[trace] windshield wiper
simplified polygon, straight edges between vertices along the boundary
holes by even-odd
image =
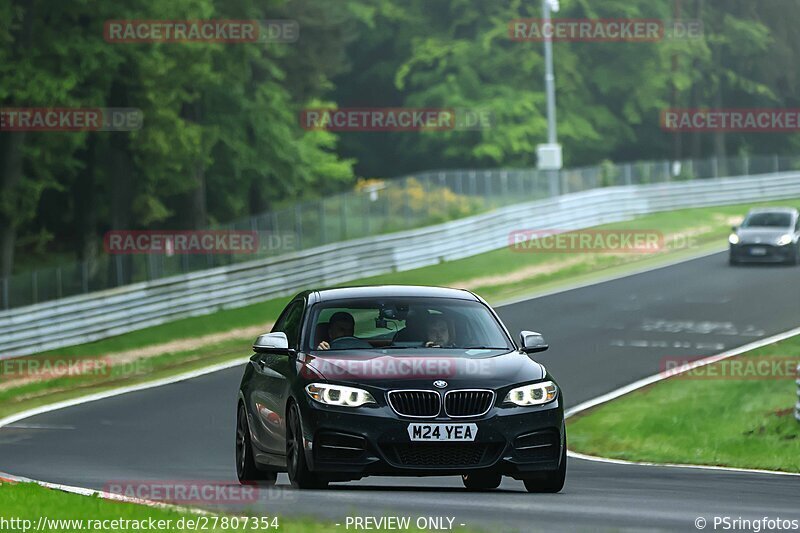
[[[382,349],[386,350],[389,349],[393,350],[412,349],[420,348],[417,346],[397,346],[391,345],[389,346],[385,346],[378,349]]]
[[[502,347],[481,346],[469,346],[462,349],[476,349],[495,350],[505,350],[508,348]]]

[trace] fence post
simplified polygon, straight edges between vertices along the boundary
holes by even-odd
[[[321,245],[327,244],[326,216],[326,214],[324,202],[319,201],[320,225],[320,231]]]
[[[114,264],[115,266],[116,282],[116,286],[123,286],[123,271],[122,256],[118,254],[115,256],[115,260]]]
[[[32,303],[35,304],[38,302],[38,278],[37,271],[33,270],[31,274],[32,292]]]
[[[365,236],[370,236],[370,221],[369,210],[370,204],[369,193],[363,192],[361,193],[362,203],[362,214],[364,222]]]
[[[718,160],[716,157],[712,157],[714,158],[711,158],[712,172],[712,177],[714,178],[718,177]]]
[[[340,206],[340,222],[341,240],[347,240],[347,233],[346,210],[346,195],[341,195],[342,200]]]
[[[56,270],[56,276],[57,294],[57,298],[60,299],[63,297],[62,274],[61,266],[58,266]]]
[[[3,277],[2,290],[2,294],[3,308],[8,310],[10,305],[9,298],[9,288],[8,277]]]
[[[298,250],[303,250],[303,237],[302,210],[301,206],[304,204],[297,203],[294,210],[295,222],[296,244]]]
[[[746,153],[743,157],[743,163],[744,171],[743,175],[748,176],[749,176],[749,158],[747,154]]]
[[[778,154],[773,154],[774,172],[776,172],[776,173],[780,171],[779,164],[779,158]]]

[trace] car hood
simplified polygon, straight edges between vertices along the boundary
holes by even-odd
[[[739,228],[737,234],[741,243],[754,244],[774,244],[781,236],[792,232],[790,228]]]
[[[395,353],[389,350],[363,350],[316,355],[307,354],[298,359],[299,371],[309,381],[320,379],[327,381],[361,384],[382,388],[431,388],[435,380],[446,380],[450,388],[461,387],[498,388],[513,384],[541,380],[546,374],[544,367],[526,355],[517,351],[497,350],[469,350],[431,349],[427,350],[411,350]]]

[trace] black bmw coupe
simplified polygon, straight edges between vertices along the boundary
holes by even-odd
[[[271,333],[261,335],[253,345],[254,354],[246,367],[238,395],[236,441],[236,472],[241,483],[274,483],[279,472],[287,472],[292,485],[299,488],[324,488],[330,482],[355,480],[370,475],[426,476],[460,475],[467,489],[480,490],[498,488],[503,474],[523,481],[528,492],[558,492],[564,487],[567,458],[562,392],[551,375],[529,355],[548,349],[540,333],[521,331],[518,346],[491,306],[470,291],[418,286],[371,286],[302,292],[293,298],[281,314]]]

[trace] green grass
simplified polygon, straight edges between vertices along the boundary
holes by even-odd
[[[464,282],[489,275],[505,279],[488,280],[471,288],[494,304],[514,298],[533,295],[566,285],[591,281],[604,277],[620,275],[724,246],[730,229],[729,217],[740,216],[750,207],[757,205],[798,204],[800,200],[786,200],[765,203],[681,210],[644,216],[630,221],[600,226],[601,229],[641,230],[657,230],[667,234],[700,229],[690,248],[655,254],[575,254],[529,253],[513,251],[506,247],[476,256],[403,272],[380,275],[352,282],[346,285],[393,283],[398,284],[456,286]],[[0,416],[64,399],[178,373],[247,355],[252,338],[237,338],[227,341],[162,355],[147,360],[137,367],[115,371],[110,375],[69,378],[30,384],[0,392]],[[220,310],[208,315],[187,318],[91,343],[49,351],[33,357],[53,357],[67,360],[104,356],[111,353],[157,345],[167,342],[269,323],[275,320],[289,298],[274,299],[240,308]],[[524,269],[536,269],[540,267],[548,270],[513,279],[506,278]],[[559,264],[576,259],[580,262],[567,265]],[[464,245],[469,247],[469,235],[464,236]],[[520,223],[520,229],[531,229]]]
[[[611,458],[649,462],[695,464],[800,472],[800,423],[793,416],[797,387],[793,377],[757,379],[730,379],[731,362],[754,363],[765,358],[786,361],[790,369],[800,360],[800,335],[694,372],[693,376],[676,376],[597,407],[586,413],[569,420],[568,431],[571,449],[588,454]]]
[[[129,522],[119,522],[129,527],[110,527],[90,528],[86,521],[125,520],[144,521],[146,529],[149,519],[156,521],[163,520],[154,531],[201,531],[218,532],[245,531],[282,531],[302,533],[342,531],[342,527],[308,518],[288,518],[277,517],[277,522],[273,522],[274,515],[267,515],[269,528],[253,526],[252,517],[263,517],[262,512],[244,513],[240,518],[229,515],[202,515],[170,508],[157,508],[134,504],[105,500],[95,496],[82,496],[41,487],[35,484],[26,483],[12,484],[2,483],[0,487],[0,530],[6,530],[23,532],[23,527],[27,527],[29,532],[35,530],[41,516],[54,520],[83,520],[83,529],[76,523],[50,522],[48,527],[37,530],[37,533],[50,532],[69,532],[93,529],[97,531],[133,531],[146,530],[137,528]],[[3,527],[2,519],[8,520],[13,519],[31,521],[28,525],[21,522],[8,523]],[[189,521],[194,521],[196,526],[190,527]],[[224,522],[224,520],[238,520],[238,522]],[[245,516],[251,516],[245,525]]]

